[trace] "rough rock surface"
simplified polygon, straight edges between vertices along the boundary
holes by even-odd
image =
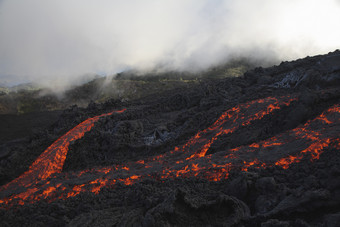
[[[9,145],[0,152],[0,183],[2,187],[25,172],[38,156],[49,146],[61,136],[87,118],[123,108],[128,109],[124,113],[113,115],[99,119],[91,130],[81,138],[71,142],[62,171],[50,179],[58,182],[78,171],[106,166],[118,166],[142,160],[148,160],[158,155],[166,155],[176,147],[184,144],[198,132],[209,128],[225,111],[238,105],[270,97],[295,96],[296,100],[255,120],[217,138],[206,152],[205,156],[218,159],[223,152],[235,150],[238,156],[227,176],[216,181],[206,178],[203,171],[196,176],[183,174],[176,177],[163,178],[154,173],[155,177],[149,176],[128,185],[119,182],[113,186],[103,187],[97,194],[89,191],[82,192],[68,198],[50,200],[44,199],[23,205],[17,204],[9,206],[0,203],[0,226],[47,226],[249,226],[339,226],[340,220],[340,140],[332,140],[319,156],[311,161],[311,155],[306,155],[298,162],[293,162],[288,167],[272,164],[263,169],[260,163],[245,166],[250,155],[255,156],[269,162],[277,160],[286,152],[292,155],[294,149],[302,150],[307,149],[304,143],[290,139],[286,145],[266,149],[264,141],[269,141],[273,138],[286,138],[298,129],[319,116],[333,106],[340,104],[340,52],[336,51],[323,56],[308,57],[269,68],[257,68],[244,74],[243,77],[209,81],[204,81],[188,90],[180,89],[136,101],[126,102],[111,100],[101,105],[91,104],[85,110],[74,106],[64,111],[60,119],[51,126],[49,130],[38,132],[28,140]],[[313,128],[314,131],[340,136],[340,124],[335,124],[328,130]],[[71,178],[67,183],[70,187],[88,179]],[[0,199],[4,199],[7,195],[0,185]],[[255,148],[255,153],[248,155],[247,150]],[[208,160],[202,159],[197,165],[202,165]],[[311,127],[323,127],[318,124]]]

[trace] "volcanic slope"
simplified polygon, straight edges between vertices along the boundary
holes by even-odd
[[[2,225],[71,225],[94,226],[98,225],[187,226],[305,226],[314,225],[339,226],[340,217],[340,52],[336,51],[327,55],[310,57],[268,68],[256,68],[240,77],[217,80],[204,80],[187,90],[179,89],[131,102],[122,102],[111,100],[103,104],[92,104],[86,109],[72,108],[65,110],[62,116],[47,133],[32,137],[29,144],[18,145],[18,151],[1,159],[2,185],[0,189],[0,212]]]

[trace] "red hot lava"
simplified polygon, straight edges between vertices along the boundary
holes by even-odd
[[[83,137],[85,133],[91,130],[94,125],[101,117],[113,115],[111,114],[116,113],[122,113],[127,109],[122,109],[124,110],[115,111],[90,118],[81,123],[69,131],[64,135],[57,140],[40,155],[33,163],[29,168],[29,170],[16,179],[1,188],[1,191],[7,190],[13,187],[17,187],[21,186],[27,188],[32,186],[56,173],[61,173],[66,157],[70,143],[70,142],[74,141]],[[45,194],[49,194],[53,190],[51,187],[50,191],[45,192]]]
[[[209,147],[222,135],[232,133],[239,128],[249,125],[258,120],[285,106],[289,106],[296,98],[290,96],[277,98],[270,97],[241,104],[223,113],[218,120],[208,128],[199,132],[184,144],[167,153],[145,160],[128,163],[124,166],[114,166],[63,174],[63,177],[56,177],[53,173],[60,173],[65,159],[69,142],[80,138],[93,127],[93,123],[102,117],[113,113],[101,115],[87,120],[70,131],[50,146],[32,165],[29,171],[0,189],[5,195],[0,201],[4,205],[32,203],[41,199],[51,201],[75,196],[82,192],[100,193],[101,188],[111,186],[119,183],[129,185],[143,178],[149,177],[159,179],[182,177],[199,177],[214,181],[226,179],[231,169],[237,169],[241,171],[248,171],[249,167],[262,168],[276,165],[286,169],[293,163],[298,162],[308,154],[312,160],[318,159],[323,150],[333,144],[339,145],[339,132],[335,129],[340,123],[340,106],[337,105],[329,109],[313,120],[293,130],[282,133],[277,136],[261,142],[217,152],[206,156]],[[21,190],[15,191],[21,186]]]

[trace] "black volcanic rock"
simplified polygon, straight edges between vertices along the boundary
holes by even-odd
[[[189,226],[208,225],[218,225],[221,223],[226,226],[234,225],[238,223],[243,219],[249,216],[249,209],[243,202],[232,197],[220,195],[211,195],[207,196],[203,194],[201,195],[189,195],[185,192],[176,190],[169,198],[162,203],[151,209],[147,212],[142,223],[146,226],[164,226],[168,225],[172,226],[181,225]]]
[[[95,171],[97,167],[115,167],[118,176],[123,178],[127,173],[118,168],[142,160],[151,163],[154,157],[164,157],[177,147],[182,146],[200,131],[209,131],[198,135],[210,136],[209,129],[226,110],[255,101],[252,108],[256,108],[262,104],[256,100],[291,96],[295,99],[288,104],[271,109],[269,113],[257,118],[248,123],[244,122],[232,132],[211,138],[212,144],[205,153],[206,159],[191,163],[188,168],[204,167],[205,162],[217,165],[226,155],[239,154],[232,163],[234,168],[229,170],[227,179],[212,179],[204,175],[214,171],[219,167],[211,167],[195,175],[161,175],[162,171],[171,170],[171,160],[163,160],[151,175],[144,176],[142,172],[146,170],[137,166],[134,171],[142,177],[133,183],[126,185],[118,180],[116,184],[101,188],[98,194],[86,191],[65,199],[42,199],[36,203],[0,208],[1,226],[18,226],[22,225],[81,226],[317,226],[338,226],[340,207],[340,140],[331,140],[323,149],[318,158],[311,160],[313,153],[307,154],[287,167],[276,165],[261,166],[260,162],[252,163],[247,159],[251,156],[266,161],[276,161],[285,154],[293,155],[295,150],[319,149],[318,145],[308,143],[315,137],[325,143],[319,133],[340,134],[339,124],[335,124],[323,130],[330,122],[337,122],[336,115],[311,125],[305,136],[305,140],[296,138],[306,129],[301,127],[319,116],[332,106],[340,104],[340,52],[336,51],[327,55],[310,57],[264,69],[260,67],[246,73],[242,77],[213,80],[203,80],[187,89],[177,89],[127,102],[112,100],[102,104],[91,103],[86,109],[73,106],[63,112],[59,120],[53,124],[49,130],[39,131],[27,141],[13,145],[6,145],[0,156],[0,179],[2,185],[14,179],[27,170],[34,160],[50,145],[61,136],[87,118],[125,108],[125,112],[101,118],[95,123],[93,128],[80,139],[71,142],[62,171],[47,179],[57,184],[61,181],[66,190],[96,179]],[[226,119],[254,117],[251,111],[245,108],[239,112],[235,111]],[[101,180],[109,180],[112,175],[103,175]],[[266,140],[278,144],[266,147]],[[90,172],[86,175],[78,174],[85,169]],[[237,149],[244,151],[237,153]]]

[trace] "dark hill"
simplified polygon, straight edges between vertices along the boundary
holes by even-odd
[[[340,50],[325,55],[309,57],[267,68],[259,68],[246,72],[244,76],[210,80],[204,79],[186,86],[162,92],[131,101],[112,99],[100,104],[91,103],[87,108],[71,107],[65,110],[57,121],[47,130],[38,132],[27,141],[2,147],[1,160],[0,216],[2,225],[17,226],[23,225],[132,226],[339,226],[340,219]]]

